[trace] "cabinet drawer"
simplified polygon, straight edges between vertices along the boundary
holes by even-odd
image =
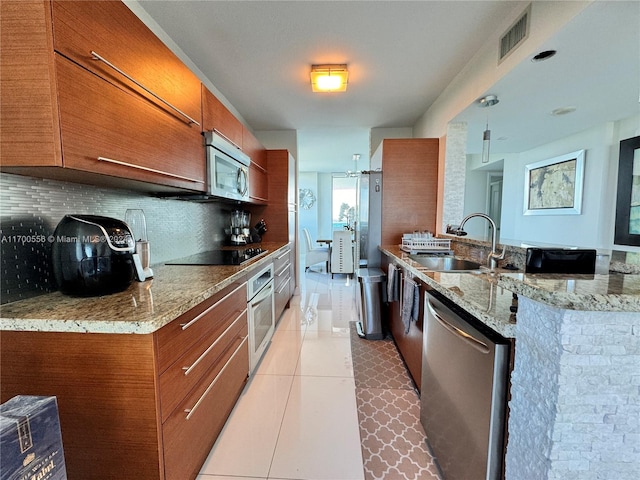
[[[214,338],[221,335],[230,323],[246,310],[247,301],[246,282],[233,284],[163,327],[155,333],[158,364],[158,372],[162,373],[185,353],[200,341],[203,337]]]
[[[282,274],[283,269],[286,264],[290,263],[290,255],[291,249],[287,248],[279,252],[277,256],[274,260],[274,274],[277,276]]]
[[[112,83],[130,91],[134,91],[155,103],[159,101],[105,63],[94,59],[91,52],[95,52],[164,100],[197,122],[201,122],[201,82],[179,58],[122,2],[80,1],[54,1],[52,6],[55,50]],[[176,118],[185,118],[177,114]]]
[[[276,319],[278,321],[280,317],[291,297],[291,277],[287,275],[280,281],[279,285],[275,288],[274,297],[274,308]]]
[[[207,373],[200,387],[194,390],[178,407],[163,425],[163,439],[165,474],[165,480],[181,480],[195,478],[222,428],[245,384],[248,374],[248,337],[232,345],[224,359]]]
[[[206,188],[205,180],[206,168],[201,136],[197,128],[188,126],[163,112],[143,99],[137,98],[115,87],[64,58],[56,55],[56,60],[63,153],[63,165],[68,168],[201,191]],[[126,163],[126,165],[115,163],[109,160]]]
[[[169,415],[184,398],[186,393],[190,392],[198,383],[206,372],[211,369],[224,353],[228,351],[230,347],[234,342],[247,336],[248,331],[247,316],[246,310],[236,318],[224,323],[225,331],[219,336],[212,335],[205,338],[175,362],[160,376],[159,382],[160,402],[162,419],[163,423]]]

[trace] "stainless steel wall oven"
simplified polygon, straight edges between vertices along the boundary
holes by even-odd
[[[248,281],[247,287],[248,303],[247,307],[248,313],[249,345],[249,357],[250,363],[249,368],[250,374],[255,369],[268,345],[274,332],[275,326],[274,301],[274,280],[273,264],[270,263],[255,274]]]

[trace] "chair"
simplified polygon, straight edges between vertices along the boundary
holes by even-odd
[[[305,271],[309,269],[310,266],[320,263],[325,263],[325,266],[327,273],[329,270],[328,266],[330,257],[329,247],[314,247],[309,232],[306,228],[303,228],[307,249],[305,256]]]
[[[331,274],[339,273],[354,274],[354,262],[353,247],[352,232],[345,230],[341,231],[337,230],[333,232],[331,259]]]

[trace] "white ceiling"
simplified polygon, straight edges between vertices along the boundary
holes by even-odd
[[[412,127],[476,52],[493,34],[497,20],[516,16],[528,2],[508,1],[176,1],[141,0],[137,1],[226,98],[253,130],[397,127]],[[469,152],[478,151],[488,112],[494,152],[520,151],[605,121],[629,117],[639,112],[640,46],[640,1],[626,2],[601,1],[583,11],[543,47],[559,50],[555,58],[543,63],[524,62],[500,81],[491,92],[500,97],[500,104],[485,110],[473,104],[456,118],[469,123]],[[312,94],[309,82],[309,66],[318,63],[347,63],[350,69],[349,88],[345,94]],[[551,109],[576,105],[577,112],[561,117],[550,117]]]

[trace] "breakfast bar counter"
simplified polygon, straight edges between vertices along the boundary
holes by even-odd
[[[425,271],[396,245],[379,248],[388,258],[502,335],[513,339],[515,346],[508,407],[508,437],[505,456],[505,478],[509,480],[527,478],[599,478],[636,479],[640,457],[636,436],[640,380],[637,374],[640,368],[640,313],[640,275],[615,272],[594,275],[528,274],[499,269],[492,273],[442,273]],[[513,317],[508,310],[517,294],[517,314]]]

